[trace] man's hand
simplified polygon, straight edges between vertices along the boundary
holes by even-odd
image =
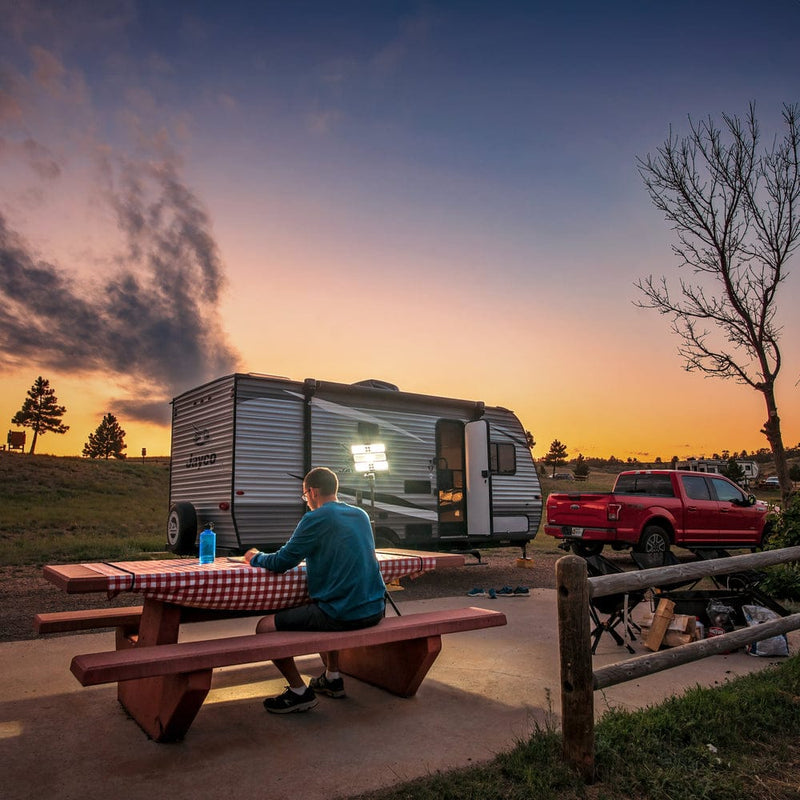
[[[255,555],[257,555],[260,551],[256,548],[252,548],[244,554],[244,559],[246,563],[250,564]]]

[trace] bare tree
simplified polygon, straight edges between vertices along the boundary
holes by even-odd
[[[800,121],[798,105],[783,105],[784,136],[762,152],[755,106],[751,104],[745,119],[724,115],[722,127],[709,118],[697,124],[689,118],[689,135],[681,139],[672,132],[654,156],[638,160],[638,168],[654,205],[665,214],[678,239],[672,250],[680,259],[679,267],[688,268],[694,273],[693,281],[680,280],[678,292],[671,292],[665,277],[641,279],[636,284],[646,298],[636,304],[672,317],[672,330],[682,340],[679,349],[686,371],[699,371],[708,376],[734,380],[763,393],[768,417],[762,428],[772,450],[784,500],[792,492],[774,387],[781,368],[780,327],[776,320],[778,288],[787,277],[786,264],[800,242]]]

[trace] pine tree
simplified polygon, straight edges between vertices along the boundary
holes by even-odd
[[[124,441],[125,432],[120,426],[114,414],[108,413],[103,418],[95,432],[89,435],[88,441],[84,446],[82,455],[92,458],[104,457],[106,460],[111,456],[118,459],[124,459],[127,455],[122,452],[127,446]]]
[[[727,465],[724,469],[721,470],[722,474],[729,478],[731,480],[739,484],[743,484],[746,478],[744,470],[735,458],[729,458]]]
[[[553,465],[553,472],[552,474],[554,477],[557,466],[564,464],[568,458],[567,451],[567,446],[556,439],[550,444],[550,449],[544,458],[545,463]]]
[[[62,434],[69,430],[69,426],[62,424],[61,419],[66,412],[66,407],[58,405],[54,390],[50,388],[49,381],[39,375],[29,391],[21,409],[14,416],[11,420],[12,424],[33,429],[33,437],[29,453],[34,453],[38,436],[49,431]]]

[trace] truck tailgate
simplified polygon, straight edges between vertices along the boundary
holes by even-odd
[[[547,502],[547,519],[550,524],[586,527],[608,527],[607,508],[611,495],[607,493],[602,494],[576,493],[549,495]]]

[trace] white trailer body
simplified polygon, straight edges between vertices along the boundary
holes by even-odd
[[[234,373],[187,392],[173,399],[168,548],[179,553],[193,553],[198,532],[209,522],[213,523],[219,549],[242,552],[251,547],[274,551],[287,540],[306,508],[301,498],[303,476],[314,466],[328,466],[338,474],[340,500],[363,506],[372,518],[378,544],[428,549],[464,549],[500,544],[524,545],[537,534],[542,511],[542,492],[522,424],[511,411],[477,402],[400,392],[380,382],[349,385],[308,379],[302,382],[268,376]],[[365,475],[356,470],[351,449],[352,445],[383,443],[389,470]]]

